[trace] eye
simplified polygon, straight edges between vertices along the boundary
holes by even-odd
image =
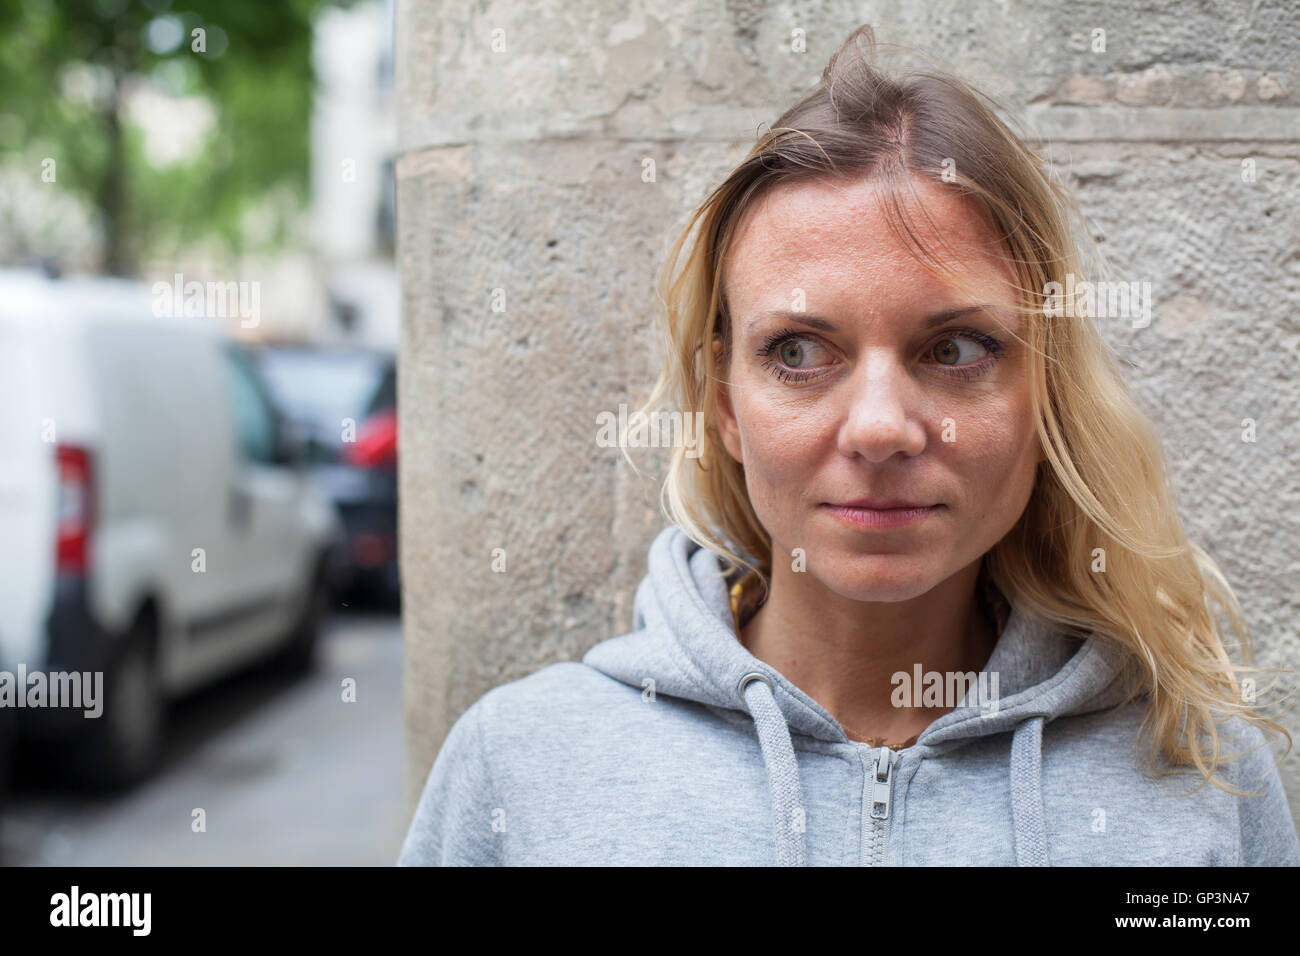
[[[944,374],[955,375],[967,380],[986,374],[1004,353],[1002,342],[992,336],[973,330],[963,330],[949,333],[929,348],[928,353],[943,370]],[[973,354],[967,350],[965,356],[974,360],[962,362],[963,355],[962,342],[975,345],[978,350]]]
[[[931,354],[940,365],[959,365],[962,354],[962,349],[958,347],[958,343],[965,342],[977,344],[986,354],[988,349],[968,336],[962,335],[950,335],[936,343],[931,350]],[[973,357],[977,360],[983,355],[977,354]]]
[[[817,358],[825,354],[825,350],[813,339],[790,338],[780,343],[776,350],[776,354],[780,361],[790,368],[797,369],[817,364]]]
[[[758,351],[758,355],[766,359],[762,365],[783,382],[804,381],[833,365],[830,351],[814,337],[788,329],[783,329],[768,336]]]

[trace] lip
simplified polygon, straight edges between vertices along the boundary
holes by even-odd
[[[904,502],[896,506],[894,502],[885,502],[883,506],[868,507],[855,502],[844,504],[824,504],[830,513],[849,526],[860,529],[898,528],[918,523],[938,510],[942,505],[923,506]]]
[[[837,504],[829,503],[833,507],[866,509],[873,510],[912,509],[930,507],[921,503],[899,499],[881,500],[867,499],[866,498]]]

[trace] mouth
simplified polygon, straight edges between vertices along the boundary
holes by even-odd
[[[833,507],[855,508],[880,511],[902,509],[919,509],[933,506],[922,503],[898,499],[869,499],[865,498],[841,503],[826,503]]]
[[[915,524],[938,511],[943,505],[927,505],[897,500],[873,502],[866,498],[842,504],[824,503],[823,507],[845,524],[855,528],[864,529],[895,528]]]

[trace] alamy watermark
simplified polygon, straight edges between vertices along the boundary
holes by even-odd
[[[153,283],[153,315],[164,317],[240,318],[241,328],[255,328],[260,322],[260,283],[256,281],[202,282],[195,280],[185,281],[182,273],[175,273],[173,282],[161,281]]]
[[[891,693],[891,704],[898,708],[937,708],[977,707],[988,713],[997,713],[999,705],[999,674],[995,672],[922,672],[922,664],[916,663],[912,672],[900,671],[890,676],[894,689]]]
[[[1068,273],[1064,284],[1054,281],[1045,284],[1042,310],[1045,317],[1124,318],[1133,320],[1132,328],[1144,328],[1149,326],[1151,318],[1151,281],[1131,282],[1077,281],[1073,273]]]
[[[50,898],[51,910],[49,920],[52,927],[118,927],[131,928],[133,936],[148,936],[151,931],[151,892],[84,892],[75,883],[68,892],[55,893]]]
[[[0,670],[0,707],[35,708],[62,707],[84,709],[83,718],[94,719],[101,716],[103,707],[102,695],[103,671],[88,672],[38,671],[27,672],[25,664],[19,663],[17,673]]]
[[[677,411],[657,411],[647,414],[638,410],[629,416],[627,405],[621,402],[616,413],[604,410],[596,415],[597,426],[596,442],[599,447],[632,447],[636,448],[685,447],[686,458],[699,458],[702,452],[700,446],[704,428],[704,414],[699,411],[687,415]]]

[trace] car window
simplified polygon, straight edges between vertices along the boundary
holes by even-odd
[[[258,353],[260,369],[280,409],[311,432],[317,440],[328,447],[336,448],[341,444],[344,421],[351,420],[358,429],[369,413],[372,399],[382,386],[383,361],[370,353],[264,348]]]
[[[226,350],[230,394],[239,443],[244,457],[251,461],[270,464],[275,462],[276,426],[272,411],[246,355],[237,348]]]
[[[397,402],[396,389],[396,371],[395,363],[386,365],[382,378],[367,407],[367,416],[394,408]]]

